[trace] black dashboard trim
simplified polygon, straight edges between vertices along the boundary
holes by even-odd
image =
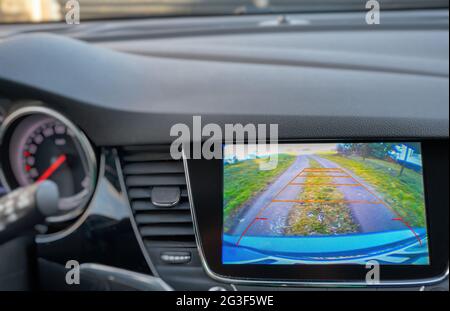
[[[90,43],[52,34],[26,34],[5,39],[0,44],[0,93],[11,98],[33,98],[47,102],[49,106],[70,116],[89,136],[97,146],[114,146],[151,143],[162,144],[171,142],[170,129],[176,123],[191,125],[193,115],[202,116],[204,123],[216,123],[222,127],[228,123],[279,124],[279,137],[286,139],[307,139],[377,137],[416,137],[421,138],[448,137],[448,12],[438,11],[439,19],[434,20],[419,12],[398,12],[398,18],[404,15],[408,19],[416,21],[419,26],[397,29],[406,22],[402,19],[382,29],[359,25],[345,31],[335,30],[335,24],[331,23],[314,32],[290,31],[271,33],[268,28],[260,27],[260,33],[235,33],[213,36],[201,35],[166,39],[104,42],[100,44]]]

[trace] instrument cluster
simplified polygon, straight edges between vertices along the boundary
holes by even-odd
[[[0,158],[1,172],[1,181],[7,190],[11,190],[47,180],[51,180],[57,184],[59,191],[59,208],[64,211],[63,215],[54,217],[49,221],[63,221],[72,219],[80,215],[94,191],[97,171],[96,158],[94,151],[89,141],[82,131],[68,119],[59,113],[46,107],[35,106],[22,108],[15,111],[7,116],[1,126],[0,138],[1,146]]]

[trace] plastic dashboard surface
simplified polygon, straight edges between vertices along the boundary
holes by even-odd
[[[347,14],[337,20],[325,14],[291,17],[308,19],[311,25],[274,28],[259,25],[271,17],[222,18],[216,26],[208,19],[184,19],[180,30],[176,26],[163,36],[159,33],[129,40],[123,37],[89,38],[89,43],[63,36],[48,34],[26,34],[3,39],[0,43],[0,91],[2,95],[42,100],[65,114],[81,127],[95,144],[104,146],[171,142],[170,129],[174,123],[192,124],[192,115],[201,115],[203,124],[213,122],[222,126],[227,123],[279,123],[279,136],[284,139],[383,137],[448,137],[448,11],[418,12],[385,13],[382,27],[374,28],[354,21],[364,19],[356,14]],[[143,21],[142,31],[169,27],[170,21]],[[187,34],[181,31],[190,24],[208,24],[209,33],[191,31]],[[115,24],[112,33],[135,29],[139,23],[126,24]],[[86,30],[113,27],[107,23],[83,23]],[[237,25],[227,32],[228,24]]]

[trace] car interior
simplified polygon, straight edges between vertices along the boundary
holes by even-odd
[[[106,1],[35,0],[32,9],[23,1],[0,0],[0,291],[304,291],[308,290],[423,291],[448,291],[449,201],[449,1],[270,0]],[[255,148],[254,135],[262,147],[276,147],[268,151]],[[275,158],[275,169],[260,168]],[[221,154],[220,158],[207,157],[213,149]],[[380,274],[367,276],[374,269]]]

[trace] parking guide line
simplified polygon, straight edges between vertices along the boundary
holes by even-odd
[[[394,218],[393,221],[399,221],[403,223],[414,235],[418,241],[421,247],[423,246],[422,240],[419,236],[411,226],[408,222],[405,221],[401,218]]]
[[[290,185],[308,186],[337,186],[335,187],[344,186],[349,186],[358,187],[362,187],[362,185],[361,184],[357,184],[353,183],[349,184],[329,183],[291,183]]]
[[[268,218],[255,217],[252,221],[246,228],[241,235],[236,244],[237,246],[241,243],[240,242],[249,229],[259,220],[267,220]]]
[[[303,204],[312,203],[310,204],[319,203],[338,203],[361,204],[370,204],[377,205],[382,204],[399,217],[391,220],[396,221],[400,221],[411,230],[419,241],[419,242],[422,247],[422,241],[408,223],[403,220],[388,204],[366,186],[361,183],[348,172],[340,168],[305,168],[296,175],[274,196],[272,200],[265,205],[258,213],[252,221],[243,232],[238,240],[236,245],[239,245],[242,239],[251,227],[258,221],[269,219],[259,216],[273,203],[296,203]],[[341,186],[356,187],[362,187],[378,200],[375,201],[359,200],[285,200],[275,199],[289,186],[333,186],[337,187]],[[302,178],[349,178],[355,182],[353,183],[297,183],[293,181],[299,177]],[[327,175],[300,176],[303,174],[308,172],[316,172],[341,173],[346,175],[333,176]]]
[[[276,200],[272,200],[272,202],[279,203],[343,203],[362,204],[375,204],[377,205],[382,203],[378,201],[357,200],[286,200],[274,199]]]
[[[381,204],[387,208],[394,213],[397,217],[391,220],[394,221],[400,221],[410,230],[411,230],[414,235],[419,241],[421,248],[422,246],[422,242],[420,238],[417,234],[409,224],[408,222],[404,221],[402,217],[388,204],[381,198],[367,187],[354,178],[350,173],[342,169],[341,169],[344,173],[349,174],[351,179],[355,182],[359,184],[368,192],[373,196],[379,200],[379,204]]]

